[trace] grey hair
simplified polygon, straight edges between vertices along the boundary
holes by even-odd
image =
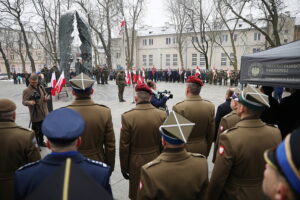
[[[0,119],[3,120],[13,119],[13,115],[15,111],[10,111],[8,112],[0,112]]]
[[[199,95],[201,90],[201,86],[197,84],[193,83],[187,83],[187,87],[189,88],[191,93],[194,95]]]
[[[139,91],[137,92],[136,93],[136,94],[140,101],[150,101],[150,99],[151,95],[147,92],[143,91]]]

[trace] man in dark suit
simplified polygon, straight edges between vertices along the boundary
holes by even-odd
[[[67,158],[71,158],[73,161],[73,165],[75,165],[89,175],[93,180],[104,188],[107,192],[111,194],[111,188],[109,182],[111,171],[109,166],[104,163],[88,159],[80,154],[76,149],[80,146],[81,140],[80,135],[84,132],[85,122],[78,112],[67,108],[61,108],[51,112],[45,119],[42,126],[43,131],[48,140],[47,147],[53,151],[43,159],[39,161],[25,165],[15,172],[15,199],[24,199],[30,195],[35,189],[52,175],[63,165],[64,165]]]

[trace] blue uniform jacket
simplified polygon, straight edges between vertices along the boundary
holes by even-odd
[[[110,194],[112,193],[109,181],[111,173],[110,167],[103,163],[97,161],[91,160],[85,157],[76,151],[69,151],[71,152],[57,153],[52,153],[48,155],[43,159],[39,161],[25,165],[16,171],[14,183],[15,183],[15,200],[24,199],[34,191],[37,186],[45,180],[48,176],[52,174],[58,169],[60,165],[64,164],[67,157],[71,158],[74,163],[79,165],[80,168],[94,179],[98,183]]]
[[[153,106],[157,108],[162,107],[163,107],[168,99],[168,98],[167,96],[163,96],[163,97],[159,99],[156,97],[157,96],[153,94],[151,98],[151,101],[150,101]]]

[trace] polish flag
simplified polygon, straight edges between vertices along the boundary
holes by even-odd
[[[120,24],[120,30],[119,34],[122,34],[123,30],[124,32],[125,23],[125,19],[124,16]]]
[[[61,92],[62,88],[66,83],[66,80],[64,75],[64,71],[63,70],[57,82],[56,87],[56,92],[59,93]]]
[[[55,96],[56,92],[56,87],[55,89],[56,85],[56,79],[55,72],[52,73],[51,82],[50,81],[51,85],[51,89],[52,87],[51,91],[51,95],[54,96]]]
[[[126,70],[125,69],[125,74],[126,84],[130,85],[131,83],[130,77],[130,73]]]
[[[137,81],[137,77],[135,68],[133,68],[133,83],[136,83]]]
[[[143,68],[139,73],[138,78],[138,84],[140,84],[144,82],[144,79],[145,73]]]
[[[198,77],[199,77],[200,73],[199,65],[198,67],[197,65],[195,72],[195,76]]]

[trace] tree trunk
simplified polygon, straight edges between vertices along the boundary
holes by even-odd
[[[182,50],[183,52],[183,47],[181,39],[181,36],[179,41],[178,39],[178,46],[180,61],[181,67],[183,67],[184,66],[183,61],[183,55]]]
[[[22,71],[24,74],[26,70],[25,65],[25,60],[22,50],[22,36],[23,35],[19,34],[19,39],[18,43],[20,44],[18,44],[19,50],[19,54],[21,59],[22,65]]]
[[[208,58],[207,54],[204,54],[206,66],[206,70],[209,70],[209,65]]]
[[[21,18],[17,18],[19,25],[21,29],[21,33],[22,32],[25,45],[27,54],[31,64],[32,72],[36,72],[35,64],[34,60],[30,51],[30,47],[29,46],[28,41],[24,27],[20,19]]]
[[[0,51],[2,55],[5,65],[8,77],[8,79],[11,79],[11,75],[9,61],[7,58],[5,53],[2,47],[1,41],[0,43]]]

